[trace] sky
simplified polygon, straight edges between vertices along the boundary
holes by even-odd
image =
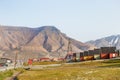
[[[47,26],[54,26],[67,35],[77,40],[84,42],[91,40],[95,40],[99,38],[105,37],[107,36],[120,34],[120,0],[0,0],[0,23],[1,25],[16,26],[33,27],[32,28],[36,27]]]

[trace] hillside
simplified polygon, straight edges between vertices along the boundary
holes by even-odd
[[[120,35],[113,35],[111,36],[110,36],[99,39],[86,42],[87,44],[91,44],[97,47],[103,47],[114,46],[118,48],[116,49],[120,49]]]
[[[16,49],[16,47],[20,49],[18,50],[22,52],[39,53],[43,53],[41,54],[48,53],[55,53],[59,52],[62,53],[67,51],[68,41],[69,38],[71,39],[71,43],[73,50],[73,52],[79,52],[85,50],[87,50],[93,48],[92,46],[85,44],[79,41],[75,40],[71,38],[67,36],[59,30],[53,26],[46,26],[35,28],[20,27],[14,26],[15,27],[9,26],[0,26],[0,50],[7,51],[11,52],[10,53]]]

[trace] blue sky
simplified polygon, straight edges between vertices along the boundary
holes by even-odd
[[[64,33],[73,38],[83,42],[90,40],[94,40],[99,38],[107,36],[112,35],[120,34],[120,0],[0,0],[0,24],[3,25],[19,26],[36,27],[44,26],[46,25],[55,26],[59,29]]]

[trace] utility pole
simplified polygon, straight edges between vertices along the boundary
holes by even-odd
[[[68,61],[72,60],[72,54],[73,56],[72,50],[71,39],[69,37],[68,42],[67,54],[66,59],[68,59]]]
[[[15,57],[14,62],[15,60],[14,66],[14,70],[16,67],[18,55],[18,52],[19,48],[17,47],[13,50],[15,50]]]
[[[16,68],[17,60],[17,52],[15,52],[15,58],[14,69]]]

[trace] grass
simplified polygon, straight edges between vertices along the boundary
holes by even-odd
[[[57,62],[53,61],[51,62],[33,62],[33,65],[43,65],[56,64],[60,64],[65,62]]]
[[[0,80],[4,80],[4,79],[13,75],[13,71],[12,70],[8,70],[10,71],[0,72]]]
[[[58,64],[65,63],[63,61],[57,62],[53,61],[49,62],[45,61],[47,62],[33,62],[32,65],[45,65],[54,64]],[[28,66],[28,63],[24,63],[25,66]]]
[[[119,76],[120,74],[120,66],[117,65],[120,65],[120,60],[106,60],[108,61],[104,61],[100,62],[101,61],[95,62],[85,62],[81,63],[69,64],[65,64],[59,67],[55,67],[51,68],[53,67],[37,70],[33,70],[25,71],[21,74],[18,76],[18,80],[120,80]]]
[[[120,59],[115,59],[117,60],[107,60],[102,63],[120,63]]]
[[[3,72],[0,72],[0,80],[5,80],[7,78],[12,77],[14,73],[21,72],[22,74],[25,70],[22,69],[22,68],[18,68],[14,70],[13,69],[11,70],[7,70]]]

